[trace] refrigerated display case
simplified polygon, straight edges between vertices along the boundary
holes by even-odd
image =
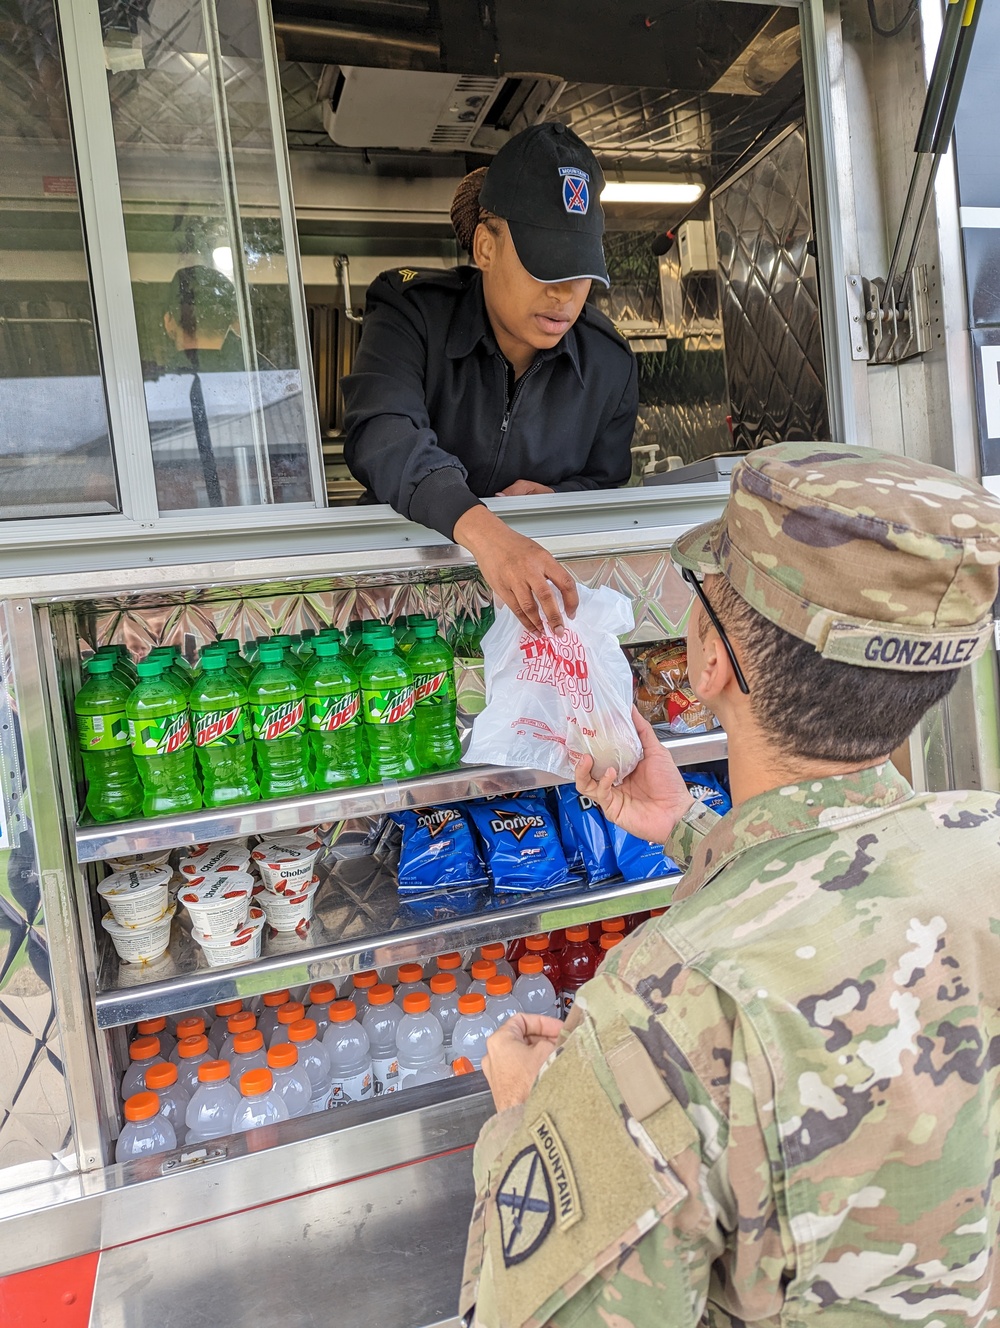
[[[581,887],[426,919],[399,904],[391,860],[361,851],[367,830],[391,810],[545,787],[553,780],[529,769],[463,768],[413,779],[120,825],[87,823],[71,712],[84,658],[101,644],[177,645],[189,660],[213,636],[251,637],[420,610],[444,625],[484,604],[487,593],[465,553],[381,507],[325,507],[327,495],[353,496],[337,465],[337,381],[349,364],[361,287],[378,258],[446,266],[454,245],[443,233],[457,160],[417,172],[409,155],[384,172],[361,148],[339,174],[285,146],[316,131],[282,125],[281,79],[322,60],[313,42],[355,42],[355,61],[426,73],[444,49],[422,5],[357,4],[405,30],[394,42],[353,25],[279,16],[280,63],[267,2],[157,4],[42,2],[1,52],[0,106],[14,150],[0,191],[3,491],[0,495],[0,1040],[0,1318],[18,1328],[46,1321],[84,1326],[339,1322],[417,1328],[453,1319],[472,1190],[471,1147],[492,1106],[482,1075],[467,1076],[143,1162],[113,1163],[128,1038],[137,1021],[266,992],[669,904],[673,880]],[[607,308],[636,346],[693,390],[649,403],[635,443],[643,465],[664,462],[662,438],[682,436],[698,456],[725,445],[727,401],[740,397],[754,446],[794,416],[799,371],[834,440],[894,448],[972,474],[968,355],[954,180],[940,172],[924,248],[939,319],[929,351],[905,363],[869,367],[847,292],[849,274],[883,269],[925,80],[941,19],[930,0],[897,42],[872,35],[864,0],[749,7],[718,31],[730,65],[701,69],[699,90],[639,86],[659,53],[684,70],[715,3],[656,28],[656,50],[606,42],[604,81],[587,77],[582,39],[575,80],[520,77],[503,52],[525,51],[531,8],[510,0],[498,32],[464,34],[474,52],[494,41],[508,121],[558,108],[612,162],[739,164],[715,213],[722,301],[703,271],[693,293],[665,262],[655,298],[633,276],[639,250],[610,234],[620,277]],[[305,935],[268,935],[255,962],[209,970],[179,921],[167,956],[143,968],[118,964],[94,892],[108,856],[318,826],[324,842],[316,920]],[[689,594],[668,563],[672,540],[722,510],[726,484],[692,484],[503,501],[504,519],[542,543],[584,583],[621,589],[636,605],[635,644],[682,633]],[[232,271],[242,335],[233,396],[201,388],[205,412],[220,411],[214,478],[190,380],[170,399],[161,303],[174,268],[197,262]],[[910,746],[915,783],[927,787],[997,785],[996,660],[984,656]],[[725,759],[725,734],[663,739],[683,766]],[[747,103],[759,142],[712,134],[736,96]],[[796,123],[785,123],[764,96],[792,72],[799,53]],[[481,660],[459,661],[466,727],[482,686]],[[350,274],[334,263],[360,223],[370,250]],[[621,9],[587,1],[579,29]],[[729,363],[700,372],[723,336]],[[887,85],[908,94],[880,102],[878,122],[868,109]],[[503,141],[499,115],[482,141]]]

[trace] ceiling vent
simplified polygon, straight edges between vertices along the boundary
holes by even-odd
[[[325,66],[318,91],[323,104],[323,125],[334,143],[347,148],[374,148],[446,152],[495,151],[514,132],[542,118],[563,85],[553,80],[534,78],[504,78],[347,66]]]

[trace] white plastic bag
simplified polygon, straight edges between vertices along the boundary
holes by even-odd
[[[617,638],[635,625],[631,601],[608,587],[593,589],[580,585],[577,616],[565,620],[564,636],[556,637],[548,627],[542,637],[529,633],[506,606],[499,607],[496,620],[483,639],[487,707],[475,719],[470,744],[463,760],[468,763],[525,766],[573,779],[575,764],[586,754],[594,758],[594,776],[598,778],[612,765],[619,781],[634,769],[643,753],[631,716],[633,682],[631,670]]]

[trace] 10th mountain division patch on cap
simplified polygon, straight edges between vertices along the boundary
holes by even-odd
[[[730,499],[722,516],[683,535],[672,548],[674,562],[701,575],[722,574],[754,609],[828,658],[861,666],[916,671],[957,668],[981,655],[990,637],[1000,561],[1000,503],[979,484],[937,467],[871,449],[828,443],[782,443],[750,453],[733,469]]]

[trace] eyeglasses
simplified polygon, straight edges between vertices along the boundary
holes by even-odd
[[[691,587],[714,628],[718,634],[728,657],[741,693],[749,696],[750,690],[731,643],[713,607],[709,601],[699,580],[691,569],[683,568],[681,572],[683,578]]]

